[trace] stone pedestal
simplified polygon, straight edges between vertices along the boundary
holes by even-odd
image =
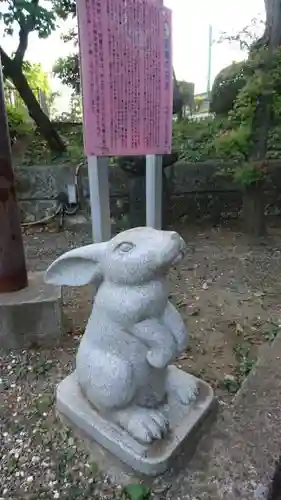
[[[82,438],[92,458],[97,464],[100,470],[107,474],[111,480],[124,484],[129,483],[137,478],[144,479],[148,477],[152,478],[164,472],[171,467],[179,451],[186,448],[191,457],[204,426],[202,425],[215,407],[213,389],[205,382],[197,378],[199,393],[195,402],[185,406],[175,400],[164,405],[160,408],[170,421],[170,431],[165,439],[157,440],[152,444],[142,444],[137,441],[123,429],[98,413],[84,397],[77,382],[76,372],[74,372],[60,383],[57,389],[57,410],[63,422],[71,427],[75,435]],[[190,383],[190,375],[186,374],[186,384]],[[182,382],[183,372],[178,370]]]
[[[29,274],[29,284],[27,288],[16,292],[4,294],[0,294],[0,347],[9,349],[18,348],[27,348],[33,345],[52,346],[58,342],[62,333],[61,287],[45,283],[43,273],[37,272]]]

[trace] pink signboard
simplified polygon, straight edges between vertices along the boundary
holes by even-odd
[[[159,154],[171,152],[172,102],[173,98],[172,79],[171,20],[171,11],[163,7],[159,0],[77,0],[84,115],[84,137],[86,156],[113,156]]]

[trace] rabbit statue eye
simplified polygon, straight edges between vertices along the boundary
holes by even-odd
[[[123,252],[126,253],[131,251],[135,246],[133,243],[129,242],[122,242],[117,246],[115,250],[117,250],[123,253]]]

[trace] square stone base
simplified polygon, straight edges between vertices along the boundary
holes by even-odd
[[[27,348],[33,345],[51,346],[57,343],[62,333],[61,287],[51,285],[44,282],[44,273],[36,272],[28,275],[28,287],[19,291],[10,293],[0,294],[0,347],[9,349],[18,348]]]
[[[198,435],[202,430],[202,424],[214,407],[214,396],[212,388],[204,381],[197,379],[199,394],[196,401],[187,407],[175,401],[170,405],[166,403],[161,409],[169,419],[170,425],[169,435],[164,439],[147,445],[141,444],[119,426],[101,416],[82,395],[76,376],[75,371],[60,383],[57,389],[57,409],[64,422],[71,426],[77,436],[86,439],[86,446],[100,469],[116,481],[125,483],[127,478],[133,477],[134,471],[139,475],[154,477],[164,472],[173,465],[174,459],[184,444],[191,450],[195,448],[195,444],[198,440]],[[190,375],[186,375],[188,384]],[[182,372],[178,370],[181,376]]]

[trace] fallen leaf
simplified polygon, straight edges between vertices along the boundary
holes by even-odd
[[[127,495],[130,500],[144,500],[149,498],[150,496],[150,489],[146,486],[142,484],[128,484],[124,489]]]

